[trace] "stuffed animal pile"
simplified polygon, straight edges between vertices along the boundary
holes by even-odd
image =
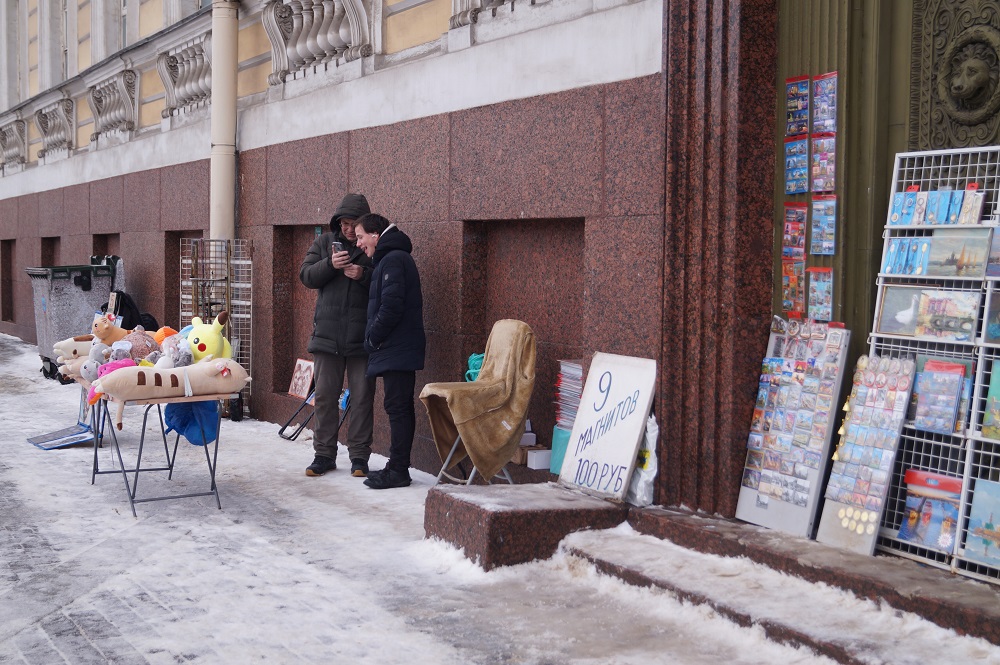
[[[125,402],[131,400],[233,393],[240,391],[250,379],[246,371],[239,363],[229,358],[215,359],[208,356],[195,364],[179,368],[161,370],[154,367],[137,366],[130,358],[115,362],[126,364],[98,378],[91,387],[96,400],[105,395],[113,396],[119,405],[115,421],[117,429],[122,429],[122,414]]]
[[[192,318],[192,325],[180,332],[165,326],[150,334],[140,326],[130,331],[117,326],[113,314],[95,318],[90,334],[74,337],[58,342],[53,349],[60,373],[89,388],[88,399],[91,404],[106,396],[120,402],[116,425],[121,430],[121,410],[125,401],[166,397],[231,393],[240,391],[249,379],[245,370],[232,359],[232,346],[222,333],[229,316],[228,312],[222,311],[212,323],[205,323],[198,317]]]

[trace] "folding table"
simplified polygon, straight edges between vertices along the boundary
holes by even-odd
[[[120,473],[124,481],[133,516],[137,517],[135,503],[203,496],[214,496],[219,510],[221,503],[216,483],[217,458],[219,441],[221,434],[221,409],[218,416],[215,439],[203,445],[211,482],[209,491],[192,493],[140,498],[136,498],[137,486],[140,472],[168,471],[168,479],[172,479],[175,460],[181,434],[177,432],[172,453],[168,443],[161,405],[176,403],[237,399],[238,393],[228,393],[181,397],[129,400],[124,402],[125,406],[144,406],[143,419],[135,468],[125,468],[115,426],[111,418],[109,405],[121,403],[108,394],[96,403],[91,413],[94,435],[94,454],[92,472],[92,485],[97,475]],[[155,405],[168,466],[147,467],[143,468],[141,463],[146,434],[146,426],[150,412]],[[98,449],[101,444],[102,429],[111,433],[114,453],[118,460],[119,469],[99,470]],[[202,440],[208,438],[202,428]],[[134,474],[131,482],[128,474]],[[102,420],[106,428],[100,427]],[[213,449],[209,452],[210,445]]]

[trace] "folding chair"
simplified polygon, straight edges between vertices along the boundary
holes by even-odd
[[[471,484],[478,473],[489,483],[498,474],[512,484],[513,480],[505,467],[513,457],[525,430],[527,411],[534,385],[536,353],[534,336],[529,326],[523,322],[506,319],[495,323],[488,339],[481,369],[475,382],[428,383],[419,395],[426,408],[439,455],[444,462],[436,480],[448,479],[453,482]],[[472,461],[473,467],[468,479],[458,479],[448,471],[467,457]]]
[[[439,483],[445,478],[455,483],[468,485],[472,484],[477,473],[475,465],[466,479],[459,478],[447,472],[450,467],[450,463],[461,443],[461,435],[458,435],[447,456],[436,478],[436,482]],[[514,482],[507,469],[506,462],[496,475],[502,475],[507,482],[512,485]],[[464,472],[459,461],[456,465]],[[486,480],[487,484],[491,484],[492,478]]]
[[[278,434],[283,438],[287,440],[295,440],[311,420],[315,412],[314,410],[310,412],[303,422],[290,434],[285,433],[286,430],[302,410],[307,406],[313,406],[316,391],[312,391],[302,402],[285,424],[280,428]],[[350,389],[344,389],[339,399],[340,418],[338,424],[337,433],[344,421],[350,408]]]

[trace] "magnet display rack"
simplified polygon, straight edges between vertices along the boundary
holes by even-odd
[[[943,434],[918,430],[911,424],[905,424],[901,435],[876,545],[876,549],[1000,585],[1000,567],[986,565],[964,557],[966,542],[970,538],[968,523],[978,481],[1000,481],[1000,441],[982,436],[982,425],[990,379],[994,371],[1000,372],[1000,344],[984,342],[989,301],[994,297],[1000,298],[1000,277],[968,278],[899,275],[879,273],[875,315],[878,322],[886,286],[914,285],[943,290],[981,293],[980,302],[972,340],[959,341],[872,332],[869,339],[871,354],[890,357],[925,356],[973,361],[975,365],[972,396],[968,411],[954,434]],[[969,183],[978,183],[979,191],[985,193],[983,209],[977,227],[996,227],[1000,220],[1000,147],[900,153],[895,158],[890,207],[895,195],[915,186],[924,192],[947,189],[964,191]],[[903,475],[910,469],[933,472],[963,480],[957,536],[950,552],[942,552],[921,547],[897,537],[905,516],[906,486]],[[883,266],[891,239],[928,236],[940,228],[970,228],[970,225],[892,225],[888,219],[883,235]]]

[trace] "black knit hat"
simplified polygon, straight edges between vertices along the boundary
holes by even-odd
[[[357,219],[366,214],[370,213],[370,208],[367,200],[365,196],[361,194],[347,194],[343,199],[332,217],[330,222],[332,231],[336,229],[341,218],[346,217],[350,219]]]

